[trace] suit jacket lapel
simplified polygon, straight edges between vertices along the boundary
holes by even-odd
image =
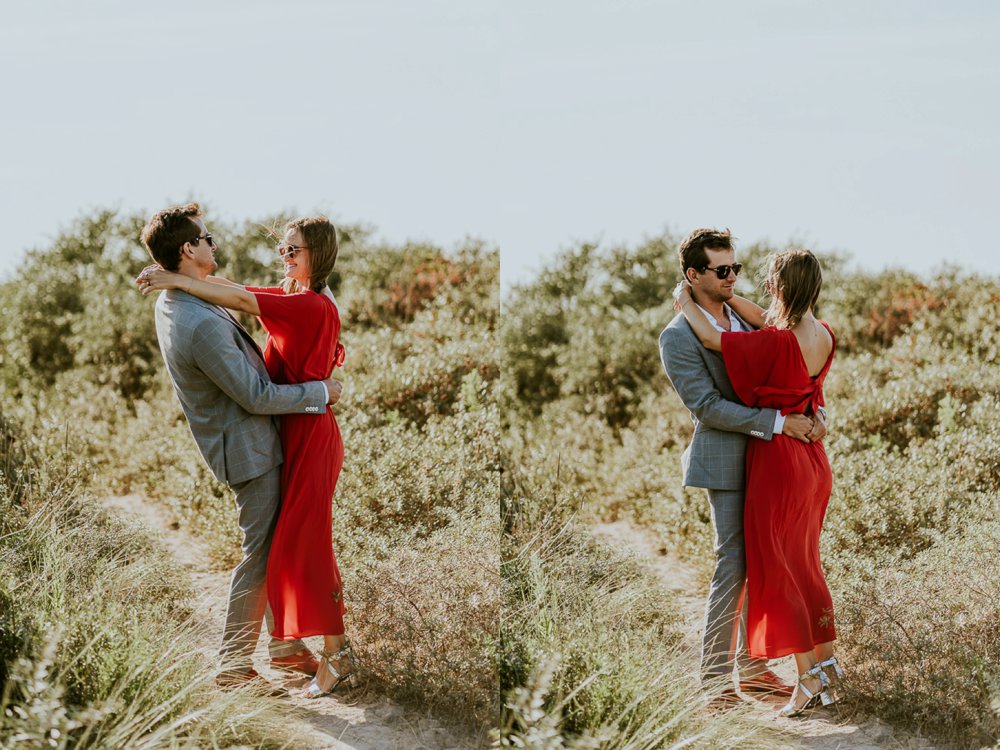
[[[246,339],[261,358],[263,360],[263,354],[259,346],[249,333],[225,308],[212,304],[181,290],[170,290],[175,298],[181,301],[190,302],[201,306],[226,320],[237,328],[241,335]]]
[[[730,308],[732,316],[736,318],[740,323],[745,331],[751,331],[756,330],[740,317],[736,312],[736,311]]]
[[[263,360],[263,353],[257,343],[249,333],[235,318],[227,309],[218,307],[232,323],[253,347]]]

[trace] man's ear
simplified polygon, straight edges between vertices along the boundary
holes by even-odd
[[[697,271],[693,268],[689,268],[685,270],[685,278],[693,287],[698,277]]]

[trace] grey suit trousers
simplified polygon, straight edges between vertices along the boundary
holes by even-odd
[[[767,660],[751,658],[747,648],[745,584],[746,580],[746,568],[744,534],[744,492],[740,490],[720,490],[709,489],[708,494],[714,531],[715,567],[705,611],[705,626],[701,658],[702,678],[707,681],[719,678],[731,680],[734,660],[741,680],[756,676],[766,670]]]
[[[229,603],[220,651],[223,668],[244,671],[252,666],[252,656],[260,633],[261,621],[267,614],[268,630],[273,629],[266,594],[266,574],[269,549],[280,508],[280,484],[281,466],[276,466],[263,475],[233,486],[238,513],[239,525],[243,534],[242,547],[243,558],[233,571],[231,579]],[[301,640],[283,641],[272,638],[269,647],[270,657],[289,655],[305,647]]]

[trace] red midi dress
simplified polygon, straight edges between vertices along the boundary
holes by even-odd
[[[344,607],[342,583],[332,545],[332,499],[344,459],[342,436],[329,405],[323,414],[286,414],[281,417],[281,441],[284,459],[281,474],[282,503],[270,550],[267,569],[267,594],[274,618],[273,637],[286,640],[315,635],[339,635],[344,633]],[[260,320],[268,335],[263,355],[272,381],[281,385],[326,379],[334,367],[344,364],[344,347],[339,343],[340,321],[338,309],[329,297],[310,291],[285,294],[280,287],[247,287],[256,297],[260,310]]]
[[[771,659],[812,650],[815,645],[835,640],[833,605],[820,560],[819,539],[832,488],[832,474],[822,441],[806,443],[784,435],[776,435],[770,440],[750,438],[747,445],[744,523],[747,566],[747,637],[751,656]],[[736,394],[748,406],[780,409],[782,414],[813,412],[823,404],[822,384],[831,364],[836,343],[820,373],[811,378],[793,331],[769,327],[758,331],[723,333],[722,355]]]

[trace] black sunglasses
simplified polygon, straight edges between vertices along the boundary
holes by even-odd
[[[719,280],[724,280],[729,276],[730,270],[737,277],[743,267],[741,263],[735,263],[731,265],[723,265],[714,267],[705,266],[698,270],[700,273],[704,273],[708,271],[713,271]]]
[[[293,260],[303,250],[309,249],[308,246],[296,246],[283,242],[279,242],[276,249],[279,255],[282,259],[288,258],[286,259]]]
[[[215,244],[211,233],[207,233],[198,237],[197,237],[190,241],[192,245],[198,245],[202,239],[207,240],[209,245],[213,245]]]

